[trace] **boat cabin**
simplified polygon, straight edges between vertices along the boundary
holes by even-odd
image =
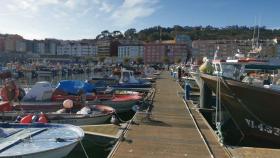
[[[280,79],[280,75],[278,70],[280,70],[280,65],[275,65],[266,60],[248,59],[239,59],[235,60],[215,60],[212,62],[215,68],[214,75],[218,75],[235,80],[241,81],[250,84],[258,85],[259,86],[275,84]]]
[[[124,69],[122,69],[121,72],[121,77],[119,83],[122,83],[120,84],[125,83],[140,83],[139,80],[137,80],[134,76],[134,75],[133,71]]]

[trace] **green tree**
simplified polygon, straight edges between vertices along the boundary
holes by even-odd
[[[136,60],[137,65],[138,64],[142,64],[143,62],[143,58],[141,57],[137,57]]]
[[[175,61],[177,64],[181,63],[182,59],[180,58],[176,58]]]
[[[126,57],[123,59],[123,63],[126,65],[128,65],[130,61],[130,58]]]
[[[164,56],[162,59],[163,63],[165,64],[169,64],[170,61],[169,60],[168,56]]]
[[[88,57],[85,57],[85,62],[90,63],[94,61],[94,58],[90,56],[86,56]]]
[[[124,35],[127,40],[128,39],[135,39],[136,37],[136,29],[135,28],[131,28],[127,30],[124,32]]]
[[[123,39],[124,37],[124,35],[119,31],[113,31],[111,34],[112,38],[115,39]]]
[[[106,58],[104,57],[99,57],[99,61],[100,63],[104,63],[104,62]]]

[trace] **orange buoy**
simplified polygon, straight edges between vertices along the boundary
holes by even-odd
[[[33,115],[31,114],[26,115],[28,116],[23,117],[20,121],[21,124],[27,124],[32,122],[32,119]]]
[[[48,121],[46,115],[43,113],[42,112],[39,116],[38,123],[48,123]]]

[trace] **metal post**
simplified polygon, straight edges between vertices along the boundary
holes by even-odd
[[[200,92],[200,108],[205,108],[207,109],[211,107],[212,97],[212,93],[211,89],[207,86],[205,82],[202,80]]]
[[[190,95],[191,89],[190,85],[186,79],[185,81],[185,89],[184,87],[185,91],[185,100],[190,100]]]

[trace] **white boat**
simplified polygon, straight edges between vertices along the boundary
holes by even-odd
[[[87,106],[90,107],[88,113],[84,110],[79,110],[81,111],[85,111],[85,113],[79,113],[73,110],[73,113],[65,112],[60,112],[61,110],[63,111],[63,109],[61,109],[56,112],[48,112],[44,113],[48,123],[55,123],[66,124],[79,125],[77,126],[84,125],[93,125],[106,123],[107,120],[109,120],[115,111],[113,108],[107,106],[101,105],[94,105],[90,106]],[[30,115],[39,117],[42,114],[36,114],[36,111],[29,110],[31,111],[5,111],[5,115],[0,115],[0,119],[4,119],[6,121],[12,122],[19,118],[23,118],[26,116]],[[87,107],[86,107],[82,108],[83,109],[87,109]]]
[[[35,123],[37,124],[20,124],[0,123],[0,157],[11,158],[46,158],[61,158],[67,156],[73,149],[84,137],[84,133],[82,129],[73,125],[45,124]]]

